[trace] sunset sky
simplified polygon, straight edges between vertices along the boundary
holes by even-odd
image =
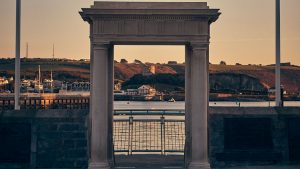
[[[220,8],[222,13],[218,21],[212,25],[211,35],[210,62],[214,63],[218,63],[223,60],[230,64],[234,64],[238,62],[244,64],[270,64],[275,62],[275,0],[206,0],[211,8]],[[22,0],[22,33],[21,42],[22,48],[21,55],[25,57],[26,42],[29,42],[29,57],[51,57],[52,53],[52,44],[55,43],[57,57],[74,59],[89,58],[89,37],[88,24],[82,20],[78,12],[82,7],[86,8],[93,4],[93,0]],[[282,62],[291,62],[300,66],[300,0],[282,0]],[[166,62],[170,60],[184,61],[184,47],[172,46],[165,46],[161,47],[153,46],[117,46],[115,52],[115,59],[126,58],[130,61],[136,58],[143,61],[156,62]],[[0,57],[14,57],[15,45],[15,0],[0,0]]]

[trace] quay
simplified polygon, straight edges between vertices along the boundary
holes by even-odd
[[[265,168],[274,169],[296,169],[300,159],[300,137],[299,133],[300,127],[300,107],[294,107],[279,108],[271,107],[210,107],[208,123],[209,142],[209,158],[212,169],[226,168],[239,169]],[[87,167],[90,149],[89,142],[89,118],[88,109],[24,109],[19,111],[11,110],[4,110],[0,111],[0,162],[0,167],[8,169],[10,164],[15,168],[21,168],[25,166],[36,168],[50,168],[79,169]],[[184,168],[186,163],[184,153],[186,143],[184,110],[116,110],[114,114],[113,149],[113,160],[109,163],[116,168],[141,168],[145,169],[160,168]]]

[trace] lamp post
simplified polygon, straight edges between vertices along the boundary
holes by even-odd
[[[276,94],[276,106],[279,107],[284,106],[282,105],[281,94],[281,81],[280,72],[281,60],[280,62],[281,54],[281,46],[280,33],[281,35],[280,26],[280,0],[276,0],[276,78],[275,82]]]
[[[15,110],[20,110],[20,37],[21,19],[21,0],[16,0],[16,38],[15,61],[15,82],[14,91],[15,95],[14,98]]]

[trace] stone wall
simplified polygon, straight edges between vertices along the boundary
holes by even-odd
[[[0,162],[2,164],[2,168],[35,168],[44,169],[48,168],[67,169],[86,169],[88,160],[87,141],[87,127],[86,119],[87,111],[79,110],[33,110],[27,111],[24,110],[20,111],[10,111],[2,112],[0,116],[0,133],[7,133],[1,136],[0,143],[5,143],[1,140],[15,140],[11,143],[6,142],[4,146],[11,147],[2,151],[0,149]],[[17,134],[17,137],[5,131],[14,130],[16,126],[24,132]],[[25,131],[22,127],[30,126],[30,128]],[[20,150],[25,153],[15,154]],[[17,146],[17,150],[12,148],[13,146]],[[29,145],[27,142],[28,138],[30,141]],[[30,149],[30,153],[26,152]],[[4,156],[7,158],[2,158]]]
[[[241,108],[219,107],[210,108],[209,125],[209,147],[210,159],[212,166],[228,166],[232,165],[281,163],[300,162],[300,108]],[[88,161],[87,130],[87,110],[24,110],[20,111],[10,111],[0,112],[0,169],[16,168],[49,169],[86,169]]]
[[[210,159],[212,166],[220,166],[254,164],[269,164],[280,163],[299,162],[300,152],[300,108],[231,108],[226,107],[222,108],[210,108],[209,127]]]

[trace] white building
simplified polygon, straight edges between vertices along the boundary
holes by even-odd
[[[127,89],[126,94],[128,95],[132,95],[130,96],[134,95],[138,95],[138,89]]]
[[[139,87],[138,90],[138,94],[141,95],[149,95],[154,96],[156,93],[156,89],[155,89],[152,87],[148,85],[143,85]]]

